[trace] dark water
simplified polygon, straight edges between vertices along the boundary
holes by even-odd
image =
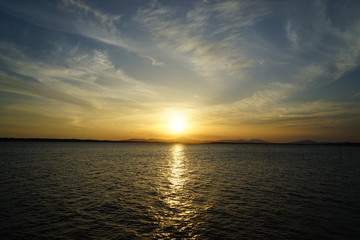
[[[7,239],[360,239],[360,148],[341,146],[228,145],[134,144],[108,143],[0,143],[0,239]]]

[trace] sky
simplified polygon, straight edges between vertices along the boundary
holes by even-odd
[[[0,7],[0,137],[101,139],[112,140],[139,138],[210,140],[251,139],[255,138],[276,142],[283,142],[310,139],[318,141],[345,141],[360,142],[360,1],[342,0],[233,0],[154,1],[136,0],[131,1],[119,0],[92,1],[88,0],[2,0]]]

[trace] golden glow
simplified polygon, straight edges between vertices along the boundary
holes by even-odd
[[[182,133],[186,130],[186,126],[184,117],[177,114],[175,116],[174,114],[170,120],[170,128],[172,132],[178,134]]]
[[[193,203],[193,193],[187,190],[186,187],[188,183],[193,182],[189,173],[188,159],[186,157],[185,145],[181,144],[175,144],[169,147],[169,154],[167,159],[165,159],[163,175],[166,179],[160,179],[159,183],[160,187],[158,188],[159,192],[162,196],[160,199],[167,207],[161,208],[161,212],[155,212],[154,215],[159,221],[159,228],[154,231],[154,239],[170,239],[170,234],[167,229],[172,229],[173,232],[185,233],[190,237],[186,239],[196,239],[196,236],[193,230],[194,228],[194,222],[192,221],[199,213],[199,206]],[[199,226],[198,222],[195,226]]]
[[[184,161],[185,159],[184,150],[184,145],[180,144],[177,144],[173,146],[172,151],[172,158],[170,168],[169,180],[171,183],[171,188],[174,193],[182,188],[186,180],[184,176],[186,172],[186,166]]]

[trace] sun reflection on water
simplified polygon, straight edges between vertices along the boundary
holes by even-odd
[[[191,192],[187,189],[187,185],[191,179],[190,179],[187,159],[185,153],[185,145],[180,144],[176,144],[171,147],[170,154],[167,165],[167,168],[164,173],[165,181],[168,185],[161,188],[162,202],[163,200],[164,207],[159,217],[159,229],[156,231],[155,238],[165,239],[169,238],[171,239],[175,238],[188,239],[198,239],[193,233],[194,226],[197,224],[193,221],[197,214],[197,207],[193,204]]]
[[[186,178],[185,173],[186,169],[185,160],[185,156],[184,152],[185,150],[183,145],[177,144],[173,146],[172,153],[172,158],[170,161],[170,173],[168,177],[169,180],[171,184],[171,193],[175,193],[182,190],[187,179]]]

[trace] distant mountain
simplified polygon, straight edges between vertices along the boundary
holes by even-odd
[[[120,142],[164,142],[166,141],[162,139],[152,138],[148,139],[138,138],[132,138],[130,139],[120,140]]]
[[[261,144],[272,143],[264,140],[258,139],[244,140],[246,139],[240,139],[238,140],[222,140],[211,142],[212,143],[235,143],[252,144]]]
[[[308,140],[303,140],[291,142],[288,143],[291,144],[299,144],[310,145],[321,144],[325,144],[322,142],[318,142],[311,140],[306,139]]]
[[[252,139],[247,142],[251,143],[270,143],[270,142],[260,139]]]

